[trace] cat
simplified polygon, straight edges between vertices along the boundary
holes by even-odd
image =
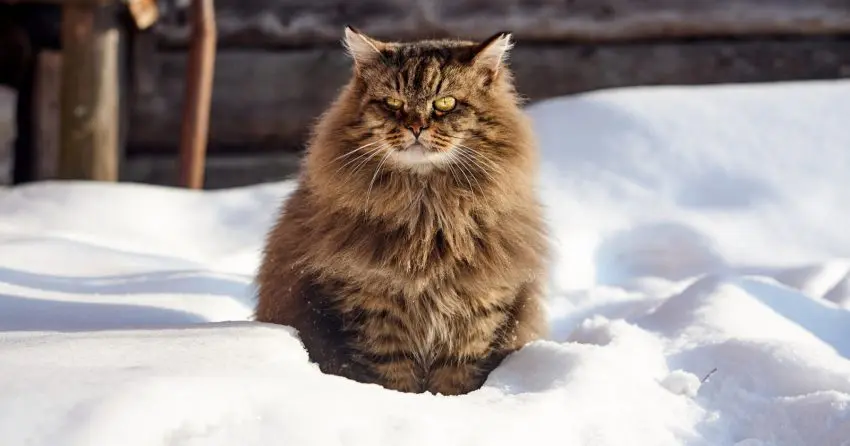
[[[310,358],[324,372],[402,392],[460,395],[479,389],[506,356],[545,334],[547,327],[543,312],[543,287],[549,250],[541,206],[535,194],[537,147],[505,60],[513,44],[510,33],[499,33],[481,42],[448,39],[410,42],[383,42],[347,26],[343,43],[352,61],[352,77],[314,127],[294,191],[284,202],[278,220],[268,234],[257,276],[258,298],[254,319],[296,328]]]

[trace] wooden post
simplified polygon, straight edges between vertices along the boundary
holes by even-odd
[[[63,63],[61,93],[60,146],[58,177],[62,179],[80,179],[104,181],[118,181],[119,127],[120,118],[119,105],[119,34],[115,5],[100,5],[69,2],[63,4],[62,20]]]
[[[199,189],[203,188],[207,141],[216,45],[216,29],[213,0],[193,0],[191,11],[192,37],[190,47],[186,78],[181,134],[180,157],[180,184],[184,187]]]
[[[62,77],[62,52],[47,50],[41,50],[38,56],[34,76],[33,101],[34,105],[32,118],[33,138],[34,143],[32,148],[35,164],[34,180],[44,180],[56,178],[60,149],[60,117],[61,109],[60,100]]]

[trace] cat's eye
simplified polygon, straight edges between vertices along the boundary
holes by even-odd
[[[443,113],[452,111],[456,106],[456,99],[451,96],[446,96],[436,99],[433,103],[433,105],[436,110]]]
[[[403,103],[401,100],[391,97],[387,97],[384,99],[384,103],[386,107],[392,110],[398,110],[402,107]]]

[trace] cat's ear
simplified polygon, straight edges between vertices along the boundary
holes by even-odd
[[[474,48],[472,60],[474,64],[483,66],[491,70],[495,73],[500,69],[507,57],[508,53],[513,46],[512,37],[512,33],[503,31],[497,33],[485,40]]]
[[[383,51],[387,48],[388,44],[372,38],[364,34],[358,30],[350,26],[345,26],[345,32],[344,45],[348,53],[358,66],[375,60],[380,57]]]

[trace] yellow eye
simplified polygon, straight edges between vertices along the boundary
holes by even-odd
[[[394,98],[390,97],[386,97],[384,100],[385,105],[390,109],[394,110],[398,110],[402,107],[403,103],[401,100]]]
[[[447,96],[437,99],[432,103],[435,109],[441,112],[448,112],[453,110],[456,106],[456,99],[451,96]]]

